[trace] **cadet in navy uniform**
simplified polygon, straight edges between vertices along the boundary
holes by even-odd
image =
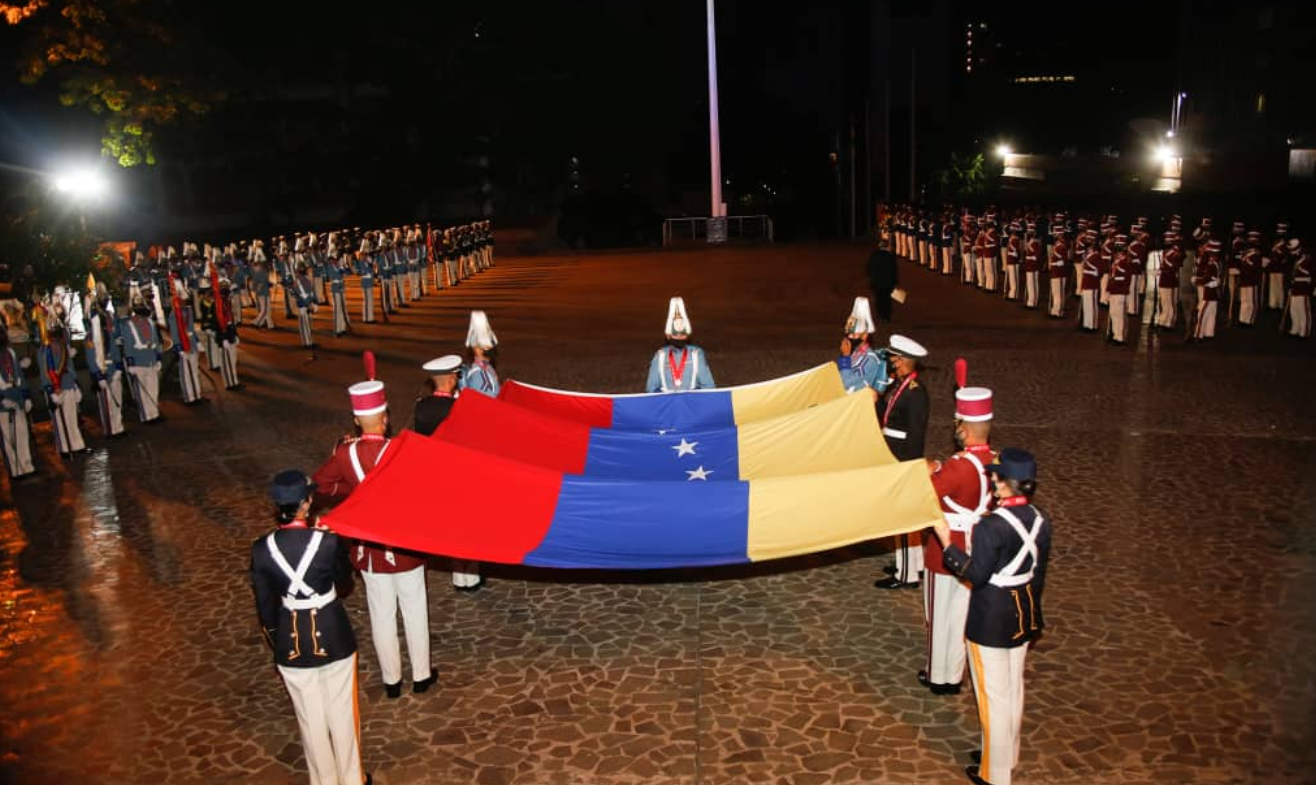
[[[270,303],[271,277],[263,247],[263,241],[255,240],[252,247],[251,258],[252,263],[251,276],[251,281],[257,303],[257,314],[254,325],[261,330],[275,328]]]
[[[424,436],[430,436],[446,418],[459,394],[457,374],[462,364],[462,358],[454,353],[431,360],[423,365],[423,369],[431,375],[428,383],[432,390],[431,394],[418,398],[415,403],[414,424],[412,429]]]
[[[966,629],[970,663],[982,732],[982,746],[977,764],[964,770],[971,782],[1010,785],[1012,768],[1017,765],[1024,698],[1024,664],[1029,645],[1040,635],[1044,624],[1042,600],[1052,534],[1050,521],[1030,500],[1036,489],[1036,461],[1029,452],[1007,447],[997,462],[986,467],[994,485],[999,507],[976,523],[971,536],[971,556],[952,541],[948,524],[940,519],[933,528],[944,547],[944,566],[972,586]]]
[[[362,319],[363,323],[369,324],[374,322],[374,282],[375,268],[373,256],[373,248],[368,234],[362,238],[358,252],[357,265],[357,271],[362,292]]]
[[[494,356],[498,342],[495,334],[484,311],[471,311],[466,344],[469,354],[466,366],[460,378],[459,389],[475,391],[491,397],[497,397],[500,390],[500,380],[494,364]]]
[[[850,314],[845,323],[845,336],[842,340],[837,364],[845,390],[849,393],[868,390],[875,402],[879,393],[883,392],[889,382],[887,363],[881,354],[873,350],[869,342],[870,336],[875,330],[868,298],[856,297]]]
[[[667,392],[714,388],[715,384],[702,348],[687,342],[692,328],[681,297],[672,297],[669,302],[669,310],[665,330],[667,344],[656,352],[652,358],[645,392]]]
[[[895,378],[877,408],[887,446],[900,462],[924,458],[924,445],[929,412],[929,403],[926,388],[918,381],[919,361],[928,354],[924,346],[902,335],[892,334],[887,350]],[[874,583],[878,588],[889,589],[913,588],[919,585],[923,568],[923,551],[918,533],[897,536],[894,575]]]
[[[278,529],[257,539],[252,545],[250,573],[260,623],[294,707],[301,734],[311,785],[370,785],[372,778],[362,770],[357,702],[357,645],[345,607],[337,597],[336,584],[350,578],[337,534],[307,522],[314,485],[302,471],[290,470],[276,474],[269,493],[277,508]]]
[[[325,269],[325,274],[329,284],[333,313],[333,333],[334,337],[340,337],[346,333],[350,325],[345,298],[345,284],[344,273],[335,255],[329,259]]]

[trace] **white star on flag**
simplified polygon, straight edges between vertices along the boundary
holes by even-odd
[[[659,435],[664,435],[669,432],[669,429],[657,429],[656,433]]]
[[[696,453],[695,449],[699,442],[689,442],[683,438],[682,439],[679,445],[673,446],[670,449],[677,450],[677,458],[687,455],[695,455]]]
[[[705,470],[701,464],[697,469],[692,471],[688,470],[686,472],[689,476],[687,481],[692,481],[697,479],[703,481],[707,481],[709,475],[714,474],[713,470]]]

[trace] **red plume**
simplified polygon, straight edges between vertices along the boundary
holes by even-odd
[[[954,369],[955,381],[957,389],[961,389],[967,386],[967,361],[963,358],[957,358],[954,363]]]
[[[376,380],[376,359],[374,353],[369,350],[364,350],[362,356],[363,364],[367,380],[372,381]]]

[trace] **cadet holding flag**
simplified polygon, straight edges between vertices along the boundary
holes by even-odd
[[[879,419],[886,442],[893,455],[900,461],[923,459],[929,405],[927,390],[918,380],[920,360],[926,357],[928,352],[921,344],[902,335],[894,334],[889,340],[887,351],[894,373],[893,388],[889,389],[878,406]],[[912,588],[918,586],[923,568],[923,553],[918,533],[897,536],[894,574],[888,578],[878,580],[874,586],[884,589]]]
[[[868,390],[875,402],[878,395],[886,389],[890,381],[886,359],[879,353],[873,350],[869,342],[871,334],[875,329],[868,299],[864,297],[856,297],[850,315],[846,321],[837,364],[846,393]]]
[[[645,392],[667,392],[714,388],[715,384],[703,348],[688,342],[692,328],[681,297],[672,297],[670,301],[665,331],[667,343],[655,353],[651,361]]]

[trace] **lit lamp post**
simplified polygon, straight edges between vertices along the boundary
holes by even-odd
[[[109,192],[109,183],[107,178],[95,168],[85,167],[70,170],[55,176],[52,182],[55,190],[63,194],[77,206],[82,230],[86,233],[85,204],[98,201]]]

